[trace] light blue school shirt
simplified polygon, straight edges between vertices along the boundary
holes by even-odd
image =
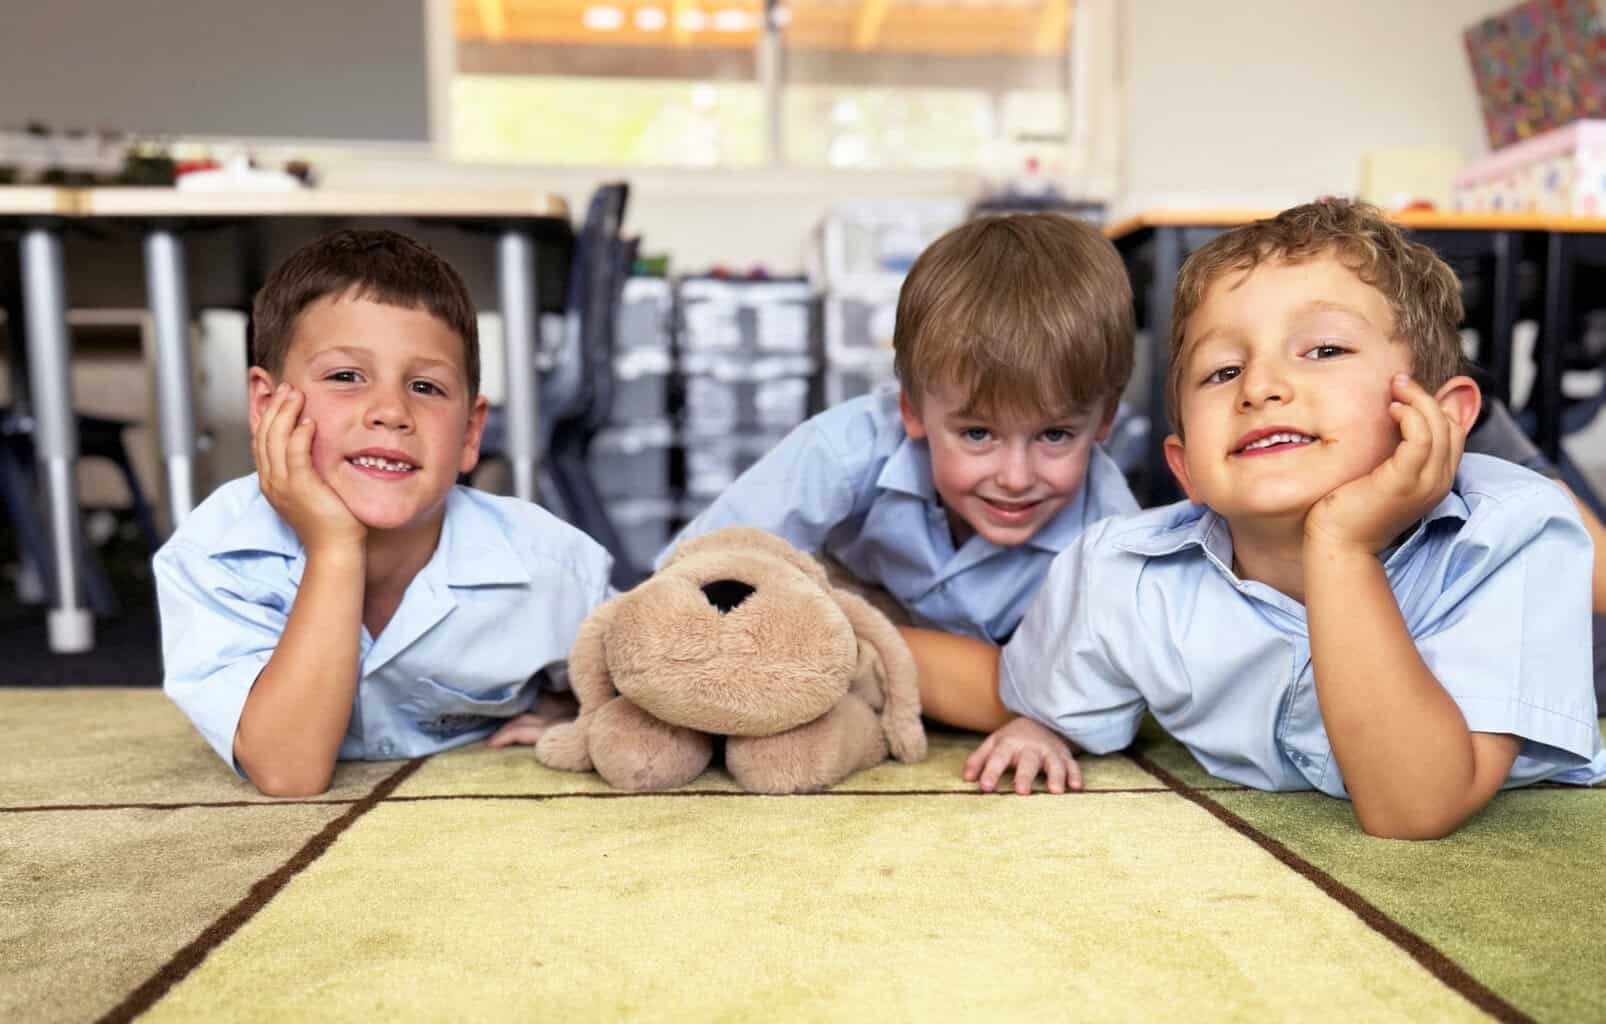
[[[1000,695],[1009,709],[1045,724],[1093,754],[1123,749],[1132,741],[1146,708],[1213,776],[1267,790],[1317,789],[1332,796],[1347,796],[1318,708],[1304,605],[1263,584],[1235,577],[1227,522],[1207,508],[1184,502],[1098,525],[1058,558],[1021,628],[1002,654]],[[1515,734],[1523,744],[1505,785],[1522,785],[1546,779],[1586,784],[1606,779],[1593,685],[1591,653],[1591,543],[1566,492],[1524,468],[1487,456],[1465,455],[1450,493],[1383,562],[1392,590],[1426,664],[1457,703],[1471,731]]]
[[[361,628],[358,681],[349,725],[338,754],[340,759],[410,759],[485,738],[501,720],[527,710],[536,698],[538,672],[566,658],[581,620],[607,596],[611,556],[589,537],[528,502],[456,486],[448,495],[441,536],[433,556],[409,585],[395,614],[376,639]],[[239,772],[232,753],[234,736],[248,693],[279,641],[307,561],[304,546],[263,497],[255,475],[229,482],[207,498],[154,557],[162,636],[165,689],[219,755]]]
[[[916,625],[999,643],[1014,631],[1055,555],[1098,519],[1138,508],[1119,467],[1095,444],[1084,482],[1068,505],[1020,546],[1000,547],[976,534],[955,550],[946,511],[934,488],[928,444],[905,434],[895,390],[850,399],[807,420],[733,482],[719,498],[684,528],[674,543],[737,523],[766,529],[805,551],[834,557],[865,583],[882,586],[907,610]]]

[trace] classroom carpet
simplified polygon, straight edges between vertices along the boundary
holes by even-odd
[[[882,764],[821,795],[748,796],[719,770],[662,795],[620,795],[593,776],[546,771],[525,748],[492,752],[481,743],[418,761],[342,764],[329,793],[312,800],[269,800],[234,778],[159,691],[144,688],[0,688],[6,750],[0,761],[0,1021],[743,1020],[1144,1020],[1587,1021],[1606,1016],[1606,788],[1537,787],[1503,794],[1455,836],[1435,843],[1386,842],[1358,832],[1348,805],[1316,794],[1258,794],[1212,779],[1180,748],[1150,728],[1127,753],[1084,760],[1087,791],[1067,796],[980,795],[957,777],[976,736],[937,732],[921,765]]]

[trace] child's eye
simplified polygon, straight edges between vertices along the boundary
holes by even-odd
[[[1042,440],[1050,444],[1057,445],[1067,443],[1074,439],[1076,435],[1074,431],[1068,428],[1060,427],[1051,427],[1041,432],[1040,436]]]
[[[983,443],[990,439],[991,435],[991,431],[983,427],[967,427],[961,429],[959,432],[962,439],[971,443]]]
[[[359,374],[353,370],[336,370],[327,374],[324,379],[340,383],[357,383],[360,379]]]
[[[1325,343],[1315,346],[1306,352],[1305,357],[1314,360],[1322,360],[1334,358],[1350,351],[1343,346],[1332,343]]]
[[[1224,383],[1235,378],[1242,372],[1240,367],[1234,366],[1226,366],[1218,369],[1207,376],[1202,383],[1207,384],[1213,384]]]
[[[443,388],[432,382],[427,380],[418,380],[411,383],[411,389],[416,393],[420,394],[444,396],[446,393]]]

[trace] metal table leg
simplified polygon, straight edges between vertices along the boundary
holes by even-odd
[[[194,508],[194,463],[197,443],[193,403],[193,382],[189,336],[189,306],[186,290],[184,249],[173,231],[154,227],[145,235],[145,256],[148,302],[154,325],[157,399],[160,438],[166,475],[168,507],[171,528],[176,529]]]
[[[539,396],[535,362],[538,334],[535,254],[532,236],[526,231],[509,229],[501,233],[498,245],[499,294],[505,347],[507,453],[512,473],[514,494],[524,500],[535,502],[537,494],[536,480],[540,456],[537,445],[538,406]]]
[[[1561,388],[1563,347],[1570,324],[1573,238],[1567,232],[1551,231],[1547,238],[1544,320],[1540,331],[1536,355],[1537,371],[1532,402],[1536,410],[1536,444],[1553,463],[1558,461],[1560,454],[1562,399]]]
[[[78,541],[80,530],[76,474],[79,446],[71,391],[70,340],[66,323],[65,276],[60,237],[49,228],[29,228],[20,242],[30,386],[34,412],[36,459],[48,501],[50,539],[54,565],[55,603],[46,615],[50,650],[61,654],[88,651],[94,644],[94,621],[80,597],[83,566]]]
[[[1143,506],[1149,507],[1177,500],[1182,496],[1164,456],[1164,440],[1169,430],[1166,415],[1167,380],[1170,336],[1175,284],[1183,257],[1182,231],[1178,228],[1162,226],[1155,229],[1152,273],[1147,300],[1149,345],[1151,354],[1149,392],[1150,427],[1145,460],[1145,493],[1139,496]]]

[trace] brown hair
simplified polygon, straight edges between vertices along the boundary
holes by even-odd
[[[1181,434],[1180,399],[1188,322],[1213,284],[1228,272],[1248,271],[1271,259],[1294,263],[1331,254],[1386,298],[1394,317],[1394,339],[1410,345],[1412,373],[1422,387],[1431,392],[1462,370],[1463,361],[1458,329],[1463,317],[1459,280],[1452,269],[1428,246],[1412,241],[1374,205],[1347,199],[1324,199],[1285,210],[1273,218],[1252,222],[1224,233],[1190,255],[1180,272],[1175,291],[1170,338],[1166,412],[1174,429]]]
[[[1117,251],[1096,229],[1067,215],[1029,212],[968,221],[941,236],[918,257],[899,293],[893,342],[896,374],[917,407],[924,391],[934,386],[959,386],[969,393],[963,412],[1058,415],[1118,396],[1131,374],[1134,355],[1134,314],[1130,282]]]
[[[419,242],[393,230],[337,230],[301,247],[274,269],[256,295],[253,306],[253,362],[277,378],[281,374],[299,317],[309,305],[327,296],[363,298],[383,304],[427,311],[442,321],[462,338],[465,375],[470,402],[478,395],[480,370],[477,322],[473,303],[460,276],[447,261]]]

